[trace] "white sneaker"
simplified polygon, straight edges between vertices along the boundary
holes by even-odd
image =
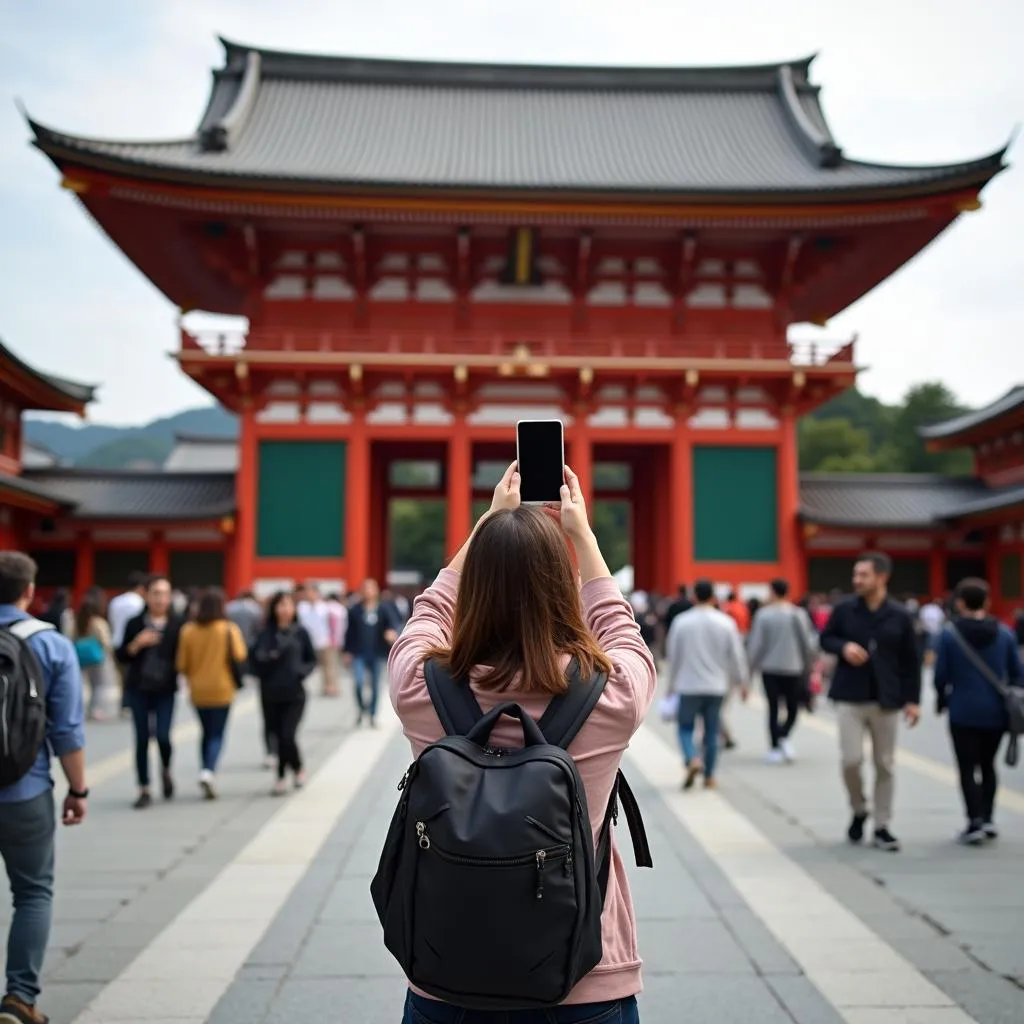
[[[214,781],[214,773],[205,769],[200,772],[199,779],[199,786],[205,799],[209,800],[213,800],[217,798],[217,793]]]
[[[765,758],[766,764],[773,765],[779,765],[785,762],[785,758],[781,749],[777,748],[772,748],[767,754]]]
[[[780,745],[781,751],[784,758],[787,762],[791,762],[795,761],[796,757],[795,749],[791,741],[787,738],[781,740]]]

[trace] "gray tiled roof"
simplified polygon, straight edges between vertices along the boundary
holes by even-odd
[[[949,516],[953,510],[984,497],[990,493],[981,481],[966,477],[962,478],[925,474],[855,474],[803,473],[800,477],[800,503],[802,519],[821,525],[903,529],[928,527]]]
[[[93,400],[97,386],[82,384],[54,375],[42,372],[26,363],[9,348],[0,341],[0,358],[7,360],[25,373],[45,384],[65,397],[77,403],[87,403]]]
[[[61,469],[27,472],[25,477],[29,482],[74,505],[76,518],[107,519],[167,519],[188,520],[211,519],[233,514],[235,507],[234,474],[194,473],[177,473]]]
[[[985,407],[939,423],[919,428],[918,433],[922,438],[930,440],[951,437],[992,421],[999,417],[1024,406],[1024,385],[1017,385],[1000,398]]]
[[[28,480],[23,476],[17,476],[0,472],[0,489],[4,489],[61,505],[68,505],[72,504],[49,488],[34,481]]]
[[[898,167],[847,160],[830,135],[814,85],[808,79],[810,59],[777,65],[725,68],[595,68],[462,64],[316,56],[251,49],[226,42],[225,69],[216,72],[207,111],[194,137],[170,141],[141,143],[77,138],[31,122],[39,146],[56,160],[131,167],[135,173],[209,180],[304,182],[314,187],[341,185],[729,194],[829,195],[834,192],[916,191],[983,184],[1002,168],[1002,152],[968,163],[930,167]]]
[[[1024,486],[1017,485],[1001,488],[962,503],[945,513],[944,518],[959,518],[963,516],[992,511],[1024,503]]]

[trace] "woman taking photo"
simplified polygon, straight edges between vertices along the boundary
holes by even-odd
[[[478,522],[469,540],[414,605],[414,612],[389,656],[391,698],[416,757],[444,734],[425,682],[424,663],[434,658],[457,680],[466,678],[484,714],[502,702],[515,701],[534,719],[540,719],[552,697],[567,690],[566,668],[574,658],[584,680],[601,671],[609,675],[604,691],[568,750],[583,782],[594,835],[601,831],[622,755],[652,702],[656,687],[655,665],[631,609],[612,578],[590,526],[578,480],[567,466],[560,505],[543,509],[520,505],[520,477],[513,463],[496,488],[490,511]],[[553,1024],[585,1023],[634,1024],[639,1021],[636,997],[642,986],[633,909],[624,866],[612,839],[610,870],[601,919],[603,957],[599,966],[575,985],[564,1004],[521,1019],[542,1019]],[[438,1002],[410,989],[405,1008],[405,1024],[479,1024],[520,1019],[516,1012],[464,1009],[457,1000]],[[488,746],[499,750],[524,746],[521,724],[503,717],[490,735]],[[575,571],[566,539],[573,547],[580,572]]]
[[[256,639],[250,659],[254,672],[260,678],[262,707],[267,735],[277,753],[277,781],[272,791],[276,796],[286,793],[286,771],[291,770],[295,787],[300,789],[306,778],[296,738],[306,701],[304,681],[317,666],[317,655],[307,631],[298,623],[295,601],[289,593],[279,592],[272,597],[268,608],[266,624]]]
[[[136,741],[136,770],[139,794],[133,807],[143,810],[151,805],[149,750],[154,731],[159,748],[162,770],[162,790],[165,800],[174,796],[174,785],[171,773],[172,752],[171,731],[177,688],[176,655],[183,620],[171,609],[171,585],[167,577],[155,576],[148,580],[144,596],[145,604],[143,612],[126,622],[123,642],[117,653],[118,660],[125,666],[124,683],[125,706],[131,711]]]
[[[241,678],[241,666],[248,654],[240,630],[225,617],[223,592],[214,587],[201,593],[196,607],[195,618],[183,627],[178,648],[177,669],[187,678],[192,702],[200,719],[201,730],[199,786],[206,800],[216,799],[215,773],[222,749],[230,708]]]

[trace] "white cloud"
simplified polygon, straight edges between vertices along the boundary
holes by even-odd
[[[98,0],[84,5],[21,5],[7,14],[0,46],[0,94],[23,97],[34,117],[76,133],[128,137],[171,137],[191,132],[206,101],[210,68],[220,61],[217,33],[258,45],[350,54],[537,62],[676,64],[770,61],[821,52],[815,71],[834,132],[850,156],[893,162],[932,162],[980,155],[1001,145],[1024,112],[1024,67],[1019,58],[1024,9],[1016,0],[989,0],[966,11],[959,0],[932,0],[926,10],[909,0],[873,0],[842,6],[804,0],[735,0],[727,5],[635,0],[524,0],[514,5],[467,0],[383,0],[369,5],[359,0],[183,0],[157,5],[121,0]],[[93,417],[114,422],[139,421],[205,400],[205,393],[175,370],[165,354],[176,346],[173,309],[57,186],[54,168],[27,144],[28,132],[12,104],[0,107],[0,333],[18,352],[45,368],[104,385]],[[893,278],[834,321],[825,333],[841,337],[859,331],[865,388],[891,401],[915,380],[940,377],[970,403],[985,402],[1024,376],[1024,248],[1024,191],[1013,168],[986,190],[986,209],[962,221]]]

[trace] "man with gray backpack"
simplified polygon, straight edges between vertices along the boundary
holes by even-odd
[[[88,792],[85,775],[82,684],[75,649],[55,628],[26,614],[35,592],[36,563],[22,552],[0,551],[0,852],[10,881],[14,910],[7,944],[6,993],[0,1001],[0,1024],[46,1024],[48,1018],[35,1007],[52,917],[54,870],[55,818],[50,760],[52,751],[59,759],[69,787],[62,809],[63,825],[78,825],[86,817]]]
[[[1024,732],[1024,682],[1017,645],[1013,633],[989,614],[990,594],[987,582],[969,577],[957,586],[955,598],[958,617],[940,633],[935,671],[935,686],[938,712],[947,711],[968,822],[958,839],[964,845],[980,845],[999,836],[993,817],[998,782],[995,763],[1005,733],[1010,735],[1006,758],[1010,767],[1017,763],[1019,738]]]

